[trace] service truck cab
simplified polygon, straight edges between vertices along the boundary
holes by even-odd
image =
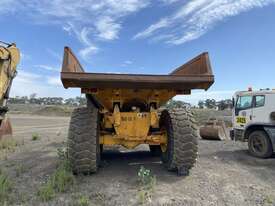
[[[248,91],[244,91],[236,92],[233,98],[233,103],[234,105],[232,115],[233,129],[231,134],[233,139],[240,141],[247,141],[250,153],[255,156],[263,158],[266,158],[271,156],[275,150],[275,90],[268,90],[252,91],[250,88]]]

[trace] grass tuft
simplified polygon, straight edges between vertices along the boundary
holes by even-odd
[[[156,178],[149,169],[147,169],[142,166],[141,166],[138,172],[138,174],[139,186],[140,186],[138,194],[139,200],[142,205],[146,203],[147,201],[151,201],[152,197],[152,192],[153,194],[156,183]]]
[[[42,201],[46,202],[47,201],[51,200],[55,197],[56,193],[62,193],[68,191],[74,184],[75,180],[73,174],[67,169],[68,167],[64,163],[60,166],[59,166],[52,176],[49,179],[39,190],[38,195]]]
[[[27,171],[26,165],[25,167],[23,164],[17,164],[15,168],[16,176],[17,177],[18,177],[22,174]]]
[[[75,180],[73,175],[71,171],[69,169],[68,163],[66,162],[64,162],[56,171],[53,175],[51,180],[52,182],[52,184],[56,192],[60,192],[62,193],[68,190],[73,185],[74,185]]]
[[[33,135],[32,133],[32,141],[35,141],[40,140],[40,137],[38,133],[34,133]]]
[[[80,206],[89,206],[90,203],[88,202],[90,202],[88,197],[84,195],[82,195],[78,198],[77,203],[77,205]]]
[[[6,137],[0,140],[0,159],[3,160],[7,160],[8,158],[8,153],[13,152],[17,151],[16,150],[16,147],[20,145],[19,144],[14,138],[10,137]]]
[[[41,201],[46,202],[51,200],[56,196],[55,191],[51,182],[52,181],[49,181],[45,184],[39,189],[37,194],[38,196],[41,200]]]
[[[60,163],[56,170],[51,176],[48,180],[39,190],[37,195],[39,196],[42,201],[46,202],[53,199],[55,197],[56,193],[63,193],[67,191],[74,185],[75,181],[75,179],[72,173],[69,163],[67,159],[63,159],[59,156],[60,160]],[[59,151],[57,155],[60,155]]]
[[[0,202],[2,205],[6,205],[9,202],[10,198],[10,192],[11,194],[13,184],[6,174],[0,170]]]
[[[265,205],[269,205],[268,204],[270,205],[274,203],[274,201],[272,197],[270,196],[266,196],[264,200]]]
[[[4,138],[1,140],[0,141],[0,150],[12,150],[12,152],[17,145],[18,145],[16,140],[11,137],[7,137],[9,138]]]

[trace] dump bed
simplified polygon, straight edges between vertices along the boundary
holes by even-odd
[[[167,75],[136,74],[91,73],[86,73],[77,59],[69,47],[65,47],[61,76],[62,83],[65,88],[73,87],[86,88],[97,88],[104,89],[102,88],[133,89],[166,89],[188,91],[192,89],[203,89],[207,90],[214,82],[214,78],[210,64],[208,53],[203,53],[198,56],[187,63],[174,70],[174,71]]]

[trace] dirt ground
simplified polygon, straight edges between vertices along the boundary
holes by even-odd
[[[178,177],[175,173],[167,172],[160,162],[159,158],[151,156],[146,146],[141,146],[134,151],[127,151],[109,150],[103,153],[103,163],[98,173],[93,175],[76,177],[76,183],[68,192],[59,194],[50,202],[41,202],[36,195],[39,188],[55,170],[58,161],[57,148],[61,147],[66,138],[69,121],[69,117],[52,117],[12,114],[11,118],[14,130],[14,137],[22,142],[21,146],[16,147],[16,151],[8,154],[4,159],[0,160],[0,168],[6,170],[14,183],[12,192],[14,205],[72,205],[73,199],[77,196],[83,194],[89,197],[89,205],[139,205],[139,190],[137,173],[141,165],[150,170],[156,177],[156,185],[152,194],[152,199],[144,204],[149,205],[214,205],[237,205],[247,206],[260,205],[275,205],[275,157],[263,160],[252,157],[247,153],[247,144],[229,141],[225,142],[199,140],[199,155],[198,162],[188,177]],[[39,139],[35,141],[31,140],[34,133],[39,134]],[[23,168],[18,172],[18,165]]]

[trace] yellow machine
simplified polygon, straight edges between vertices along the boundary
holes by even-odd
[[[8,110],[7,103],[7,99],[9,98],[9,94],[13,79],[15,77],[16,73],[16,68],[20,60],[20,53],[18,49],[15,44],[8,44],[0,41],[0,139],[5,135],[10,135],[12,134],[12,130],[10,122],[6,114]]]
[[[173,110],[160,109],[166,102],[178,94],[190,94],[192,89],[207,89],[213,84],[214,80],[209,60],[208,53],[204,53],[178,68],[168,75],[148,75],[126,74],[92,73],[85,73],[82,67],[70,48],[66,47],[64,52],[64,56],[61,77],[64,88],[73,87],[80,87],[82,93],[86,94],[87,102],[87,106],[75,109],[72,114],[69,130],[68,141],[68,155],[74,173],[91,173],[96,172],[100,161],[100,156],[104,145],[121,145],[129,149],[132,149],[141,144],[147,144],[153,154],[161,156],[163,163],[169,171],[177,171],[179,175],[186,175],[196,162],[198,149],[197,142],[197,136],[198,134],[195,121],[189,109],[171,109]]]

